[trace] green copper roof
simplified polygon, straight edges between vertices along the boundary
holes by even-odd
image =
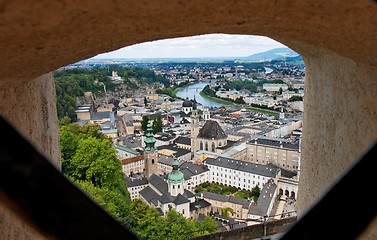
[[[157,148],[155,146],[156,138],[155,140],[152,128],[152,125],[150,124],[148,124],[147,127],[144,140],[145,146],[144,150],[147,151],[157,150]]]
[[[184,180],[184,176],[182,172],[178,169],[179,165],[179,162],[175,157],[172,164],[173,168],[173,169],[171,173],[169,173],[168,177],[168,181],[174,183],[182,183]]]

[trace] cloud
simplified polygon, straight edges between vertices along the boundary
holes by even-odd
[[[272,39],[263,36],[241,35],[217,34],[208,34],[197,36],[169,39],[155,41],[142,43],[130,46],[111,52],[97,55],[95,58],[174,58],[197,57],[225,57],[230,56],[234,57],[247,56],[252,54],[270,50],[274,48],[285,47],[284,45]]]

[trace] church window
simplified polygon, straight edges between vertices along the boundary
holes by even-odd
[[[153,158],[152,160],[152,164],[154,164],[155,160]]]
[[[208,142],[205,142],[205,150],[208,151]]]
[[[203,143],[204,142],[200,141],[200,150],[203,150]]]
[[[173,185],[172,188],[175,189],[175,185]]]
[[[222,145],[221,141],[220,143],[219,141],[219,147],[223,146]]]
[[[180,185],[178,185],[178,190],[180,187]]]
[[[215,144],[216,143],[212,142],[212,152],[215,152]]]

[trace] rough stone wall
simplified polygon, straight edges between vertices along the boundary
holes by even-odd
[[[60,169],[60,149],[57,117],[55,95],[55,84],[51,73],[49,73],[18,86],[10,84],[0,89],[0,111],[2,116],[10,122],[43,153],[47,156],[56,167]],[[31,227],[12,212],[4,205],[0,201],[0,239],[42,239],[44,238],[31,228]],[[7,136],[3,136],[5,140]]]
[[[319,55],[306,58],[306,68],[307,74],[305,82],[305,105],[302,148],[301,175],[299,185],[299,209],[301,213],[307,208],[333,184],[336,179],[354,163],[356,159],[368,149],[369,145],[377,140],[377,103],[376,99],[377,93],[376,77],[377,73],[377,67],[369,67],[364,64],[340,56],[334,53],[324,51],[317,49]]]
[[[0,88],[0,112],[3,117],[10,122],[43,153],[48,157],[57,168],[60,168],[60,151],[59,132],[56,107],[55,83],[51,72],[23,84],[13,86],[11,81],[8,85]]]
[[[264,224],[258,224],[254,225],[229,231],[221,232],[205,236],[194,238],[195,240],[199,240],[203,239],[204,240],[208,239],[219,240],[241,240],[254,239],[263,237],[264,231]],[[268,222],[266,224],[266,235],[272,235],[283,232],[288,229],[291,225],[295,223],[297,219],[296,217],[292,217],[284,219]]]

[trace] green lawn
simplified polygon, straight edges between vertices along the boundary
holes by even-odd
[[[258,195],[256,196],[253,195],[252,191],[243,190],[239,190],[235,187],[227,186],[220,185],[220,184],[206,182],[197,186],[195,190],[196,193],[203,191],[204,191],[225,195],[233,195],[236,197],[243,198],[245,199],[257,197],[259,196],[259,192],[254,195]]]

